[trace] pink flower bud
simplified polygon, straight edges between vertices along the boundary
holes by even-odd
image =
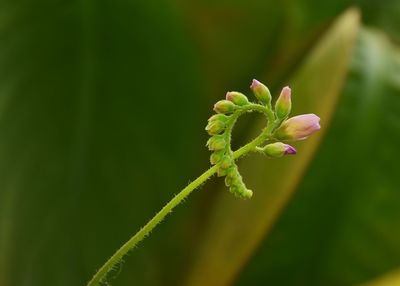
[[[231,92],[227,92],[226,96],[226,100],[228,100],[232,102],[237,105],[241,106],[246,105],[248,104],[248,100],[246,96],[240,92],[230,91]]]
[[[265,105],[269,105],[271,101],[271,95],[269,90],[265,85],[258,81],[254,79],[253,79],[252,83],[250,87],[257,99]]]
[[[320,129],[320,123],[319,125],[320,118],[314,114],[304,114],[290,118],[282,123],[280,127],[274,132],[274,137],[279,140],[301,140],[305,139],[312,134]]]
[[[275,143],[269,144],[265,146],[262,150],[266,156],[267,155],[268,157],[277,158],[281,157],[284,155],[293,155],[297,153],[296,149],[293,147],[287,144],[285,144],[281,142],[277,142]]]
[[[275,111],[276,115],[279,119],[283,119],[287,117],[290,113],[291,109],[291,89],[288,87],[284,87],[282,90],[280,95],[276,102],[275,107]]]
[[[235,104],[230,101],[226,100],[219,100],[214,106],[214,110],[215,112],[224,114],[228,113],[232,113],[236,108]]]
[[[285,151],[284,155],[295,155],[297,152],[297,150],[293,147],[287,144],[285,144]]]

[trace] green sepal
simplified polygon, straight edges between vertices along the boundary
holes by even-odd
[[[217,172],[217,176],[219,177],[223,177],[227,175],[227,170],[222,168],[219,168]]]
[[[225,156],[221,159],[220,163],[220,167],[224,169],[227,169],[232,166],[232,160],[229,156]]]
[[[219,121],[223,121],[221,122],[227,123],[230,118],[231,117],[223,114],[215,114],[211,116],[208,120],[208,122]]]
[[[219,151],[216,151],[211,154],[210,159],[210,163],[214,165],[220,162],[224,155],[225,151],[223,150]]]
[[[249,104],[248,98],[243,94],[239,92],[233,91],[229,92],[227,92],[226,96],[226,100],[228,100],[234,103],[235,105],[242,106]]]
[[[226,142],[224,136],[220,135],[214,135],[207,141],[206,145],[210,151],[216,151],[223,150],[226,146]]]
[[[226,125],[224,122],[220,121],[213,121],[209,122],[205,129],[208,133],[210,135],[216,135],[220,133],[225,130],[226,126]]]
[[[233,102],[226,100],[219,100],[214,106],[214,110],[215,112],[223,114],[230,113],[234,112],[236,110],[236,106]]]

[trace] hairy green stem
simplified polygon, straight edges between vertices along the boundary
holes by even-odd
[[[213,166],[201,175],[187,186],[180,192],[176,195],[143,227],[120,248],[116,251],[114,255],[102,266],[87,285],[92,286],[99,285],[106,276],[108,272],[112,270],[115,265],[119,263],[123,256],[125,255],[132,249],[142,240],[149,235],[152,230],[171,212],[173,208],[183,201],[189,194],[203,183],[209,178],[217,172],[219,166]]]
[[[149,235],[152,230],[180,203],[192,192],[218,171],[219,166],[215,165],[207,170],[187,186],[170,200],[153,218],[132,237],[108,259],[106,263],[101,267],[86,286],[95,286],[99,285],[110,271],[121,261],[122,257],[135,247],[139,242]],[[233,153],[233,158],[236,159],[246,154],[255,150],[257,146],[261,144],[270,137],[272,133],[279,123],[280,122],[275,121],[272,112],[264,107],[258,105],[254,105],[252,110],[246,108],[242,113],[254,110],[256,111],[265,113],[268,118],[268,125],[259,136]]]

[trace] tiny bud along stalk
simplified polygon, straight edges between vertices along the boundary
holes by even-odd
[[[219,100],[214,106],[214,110],[215,112],[223,114],[230,113],[234,112],[236,108],[235,104],[233,102],[226,100]]]
[[[247,97],[243,94],[238,92],[232,91],[231,92],[227,92],[226,96],[226,100],[228,100],[237,105],[241,106],[246,105],[249,103]]]
[[[289,140],[293,141],[305,139],[312,134],[320,129],[319,117],[313,114],[300,115],[287,119],[291,110],[291,91],[289,87],[284,87],[275,104],[275,109],[271,105],[271,94],[268,87],[254,79],[250,87],[259,103],[250,102],[246,96],[239,92],[231,91],[226,94],[226,99],[218,101],[214,106],[214,110],[217,114],[211,116],[205,129],[207,133],[211,136],[206,145],[211,152],[210,163],[214,165],[187,186],[167,203],[148,223],[133,236],[100,268],[87,285],[94,286],[104,282],[108,273],[121,261],[123,257],[151,232],[167,215],[193,191],[203,184],[207,179],[216,174],[220,177],[225,177],[224,181],[230,192],[237,197],[244,199],[250,199],[254,193],[246,187],[235,161],[249,152],[259,152],[271,158],[279,158],[285,155],[293,155],[297,153],[295,148],[281,141]],[[231,147],[231,137],[233,128],[238,118],[242,115],[251,112],[259,112],[267,118],[267,125],[257,137],[234,152]]]

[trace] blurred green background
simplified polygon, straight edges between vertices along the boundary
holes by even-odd
[[[230,90],[247,91],[252,78],[256,78],[267,84],[276,95],[283,85],[291,85],[293,93],[294,114],[315,113],[321,117],[322,132],[297,145],[298,155],[276,161],[250,155],[239,162],[247,186],[255,191],[253,200],[244,201],[233,198],[225,189],[222,179],[212,179],[181,206],[108,277],[109,285],[159,285],[214,286],[235,285],[326,286],[343,285],[400,286],[400,177],[397,149],[400,143],[400,2],[396,0],[373,1],[265,0],[202,1],[128,0],[99,1],[23,0],[0,0],[0,286],[59,286],[84,285],[105,260],[175,194],[209,166],[205,130],[206,120],[212,113],[212,104]],[[255,116],[245,116],[235,129],[234,146],[241,146],[259,131],[264,122]]]

